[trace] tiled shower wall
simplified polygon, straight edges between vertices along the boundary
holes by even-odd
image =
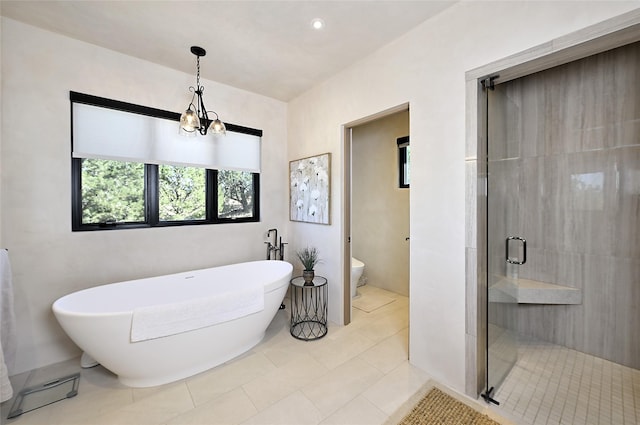
[[[512,213],[500,218],[505,227],[512,229],[527,240],[527,264],[519,266],[518,277],[580,288],[584,301],[579,305],[547,305],[519,304],[517,329],[519,333],[555,343],[635,368],[640,368],[640,173],[640,42],[629,45],[498,85],[490,103],[489,116],[499,124],[489,126],[490,150],[489,174],[504,181],[499,190]],[[503,248],[489,261],[504,262]]]

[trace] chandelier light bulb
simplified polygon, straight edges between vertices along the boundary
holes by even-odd
[[[187,132],[191,133],[196,131],[200,126],[200,121],[195,111],[189,108],[181,115],[180,120],[180,125],[181,129]]]
[[[208,128],[216,134],[226,134],[226,128],[223,122],[218,119],[216,119],[212,121],[210,127]]]

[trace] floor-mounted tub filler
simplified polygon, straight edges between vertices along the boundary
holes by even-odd
[[[103,285],[79,291],[65,296],[55,301],[52,308],[57,319],[70,338],[86,353],[118,376],[121,383],[133,387],[148,387],[164,384],[188,377],[221,364],[247,351],[260,342],[281,304],[286,293],[292,273],[292,265],[283,261],[255,261],[188,272]]]

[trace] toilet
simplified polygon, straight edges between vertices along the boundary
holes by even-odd
[[[361,276],[362,276],[364,269],[364,263],[352,256],[351,269],[351,292],[352,298],[356,296],[357,290],[357,286]]]

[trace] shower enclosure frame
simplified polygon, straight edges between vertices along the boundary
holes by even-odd
[[[466,77],[466,102],[467,106],[466,123],[467,135],[465,155],[466,181],[466,237],[465,246],[466,268],[466,330],[465,339],[466,361],[466,394],[477,399],[487,388],[487,358],[486,354],[487,308],[487,179],[486,159],[487,147],[486,132],[486,100],[482,82],[491,76],[496,83],[508,81],[570,62],[640,40],[640,9],[636,9],[549,42],[467,72]]]

